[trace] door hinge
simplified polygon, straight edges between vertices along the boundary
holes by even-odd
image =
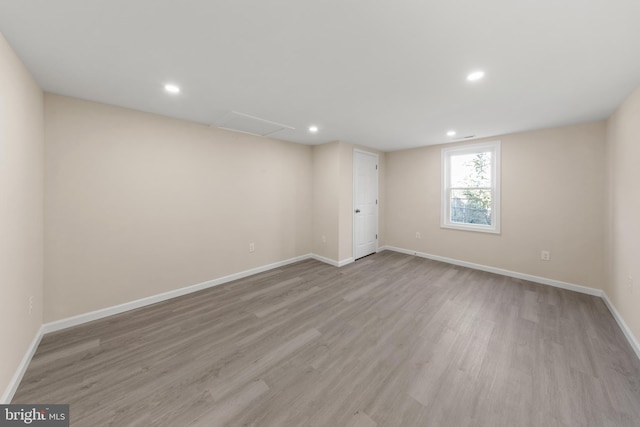
[[[376,163],[376,170],[378,170],[378,165]]]
[[[378,235],[376,233],[375,237],[377,241],[378,238]]]
[[[378,200],[376,198],[376,206],[378,204]]]

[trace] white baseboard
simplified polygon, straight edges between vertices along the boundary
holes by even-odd
[[[13,398],[28,367],[32,358],[35,353],[44,333],[43,332],[43,327],[41,326],[34,337],[11,380],[0,399],[0,404],[9,404]]]
[[[603,290],[541,277],[502,269],[458,260],[410,250],[389,246],[382,246],[378,251],[388,250],[421,257],[452,264],[512,277],[569,290],[602,298],[614,318],[625,336],[636,355],[640,360],[640,343],[630,329],[607,295]]]
[[[353,258],[337,261],[315,254],[311,253],[233,274],[201,283],[140,299],[48,323],[43,324],[30,345],[12,379],[0,400],[0,404],[8,404],[13,397],[44,334],[60,330],[167,300],[209,288],[307,259],[314,259],[336,267],[340,267],[355,262]],[[540,277],[434,255],[390,246],[380,246],[376,252],[388,250],[443,262],[512,277],[601,297],[613,315],[636,354],[640,359],[640,345],[635,337],[605,293],[601,290],[588,287]]]
[[[335,267],[341,267],[352,262],[353,262],[353,258],[346,259],[341,261],[337,261],[320,255],[315,254],[311,254],[310,257],[311,258],[324,263],[331,265]]]
[[[384,249],[406,254],[413,255],[433,260],[493,273],[505,276],[516,278],[560,288],[574,291],[585,294],[602,297],[603,292],[602,290],[552,279],[532,275],[474,263],[430,254],[391,246],[383,246]]]
[[[339,266],[339,263],[336,261],[317,254],[311,254],[310,257],[311,258],[324,263],[337,267]]]
[[[602,297],[606,305],[621,329],[635,353],[640,360],[640,344],[622,317],[613,304],[610,300],[606,292],[602,292]]]
[[[307,254],[259,267],[247,270],[197,284],[177,289],[163,293],[101,309],[44,324],[43,329],[44,333],[49,333],[121,313],[167,300],[202,290],[277,268],[300,261],[312,258],[313,254]]]
[[[146,306],[209,288],[280,267],[300,261],[313,258],[331,265],[341,266],[353,261],[353,259],[338,262],[312,254],[304,255],[247,270],[197,284],[113,306],[43,324],[34,338],[7,388],[1,398],[0,404],[9,403],[13,397],[44,334],[57,331]]]
[[[338,267],[341,267],[354,262],[354,258],[352,257],[345,259],[338,262]]]

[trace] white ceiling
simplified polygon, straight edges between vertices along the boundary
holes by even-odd
[[[293,127],[272,135],[276,138],[311,144],[340,140],[388,151],[451,141],[445,132],[455,128],[458,138],[470,135],[481,137],[607,118],[640,82],[640,0],[225,0],[0,0],[0,30],[41,85],[46,91],[213,125],[235,111]],[[478,68],[487,72],[482,82],[468,83],[464,77]],[[162,86],[169,81],[182,87],[180,95],[167,95]],[[313,123],[321,128],[315,136],[306,130]]]

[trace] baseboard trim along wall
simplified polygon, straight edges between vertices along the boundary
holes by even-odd
[[[634,335],[605,292],[599,289],[584,286],[522,273],[515,272],[498,268],[425,253],[391,246],[382,246],[378,251],[389,250],[410,255],[416,256],[460,266],[493,273],[505,276],[512,277],[550,286],[556,287],[569,290],[602,298],[614,318],[637,356],[640,360],[640,343]]]
[[[310,258],[314,259],[321,262],[331,265],[335,267],[339,267],[339,262],[335,260],[319,255],[315,254],[310,254]]]
[[[193,285],[110,307],[43,324],[33,340],[11,381],[0,400],[0,404],[8,404],[13,397],[44,334],[57,331],[146,306],[230,282],[239,279],[308,259],[313,259],[336,267],[340,267],[355,262],[353,258],[337,261],[315,254],[307,254],[296,257]],[[515,272],[498,268],[400,248],[391,246],[383,246],[378,248],[377,252],[388,250],[479,270],[569,290],[602,298],[618,324],[638,358],[640,359],[640,344],[607,296],[602,290],[522,273]]]
[[[602,297],[603,292],[601,290],[584,286],[527,274],[484,265],[459,260],[430,254],[391,246],[383,246],[384,249],[406,254],[443,262],[473,269],[525,280],[537,283],[574,291],[585,294]]]
[[[19,385],[44,334],[43,330],[43,326],[41,326],[32,341],[21,361],[15,373],[2,396],[0,399],[0,404],[9,404],[18,388]]]
[[[316,257],[312,253],[266,265],[197,284],[136,300],[59,320],[43,324],[34,338],[31,344],[12,379],[0,400],[0,404],[8,404],[12,399],[44,334],[53,332],[125,312],[209,288],[223,284],[300,261],[312,258],[337,266],[337,262],[321,257]]]
[[[49,333],[121,313],[178,297],[223,284],[290,264],[311,258],[311,254],[307,254],[255,268],[232,274],[208,281],[136,300],[63,319],[43,324],[44,333]]]
[[[355,261],[352,257],[344,260],[338,261],[315,254],[310,254],[309,257],[318,261],[337,267],[341,267],[351,263]]]
[[[627,339],[630,345],[634,351],[637,357],[640,359],[640,343],[631,331],[631,330],[626,323],[613,304],[606,293],[602,291],[602,298],[609,310],[612,314],[618,325]]]
[[[338,267],[341,267],[349,264],[354,262],[355,261],[353,257],[349,258],[342,260],[338,262]]]

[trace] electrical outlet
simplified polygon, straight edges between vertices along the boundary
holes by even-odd
[[[628,289],[630,293],[633,293],[634,284],[632,276],[628,276],[627,283]]]
[[[549,261],[550,259],[550,251],[546,250],[542,250],[541,253],[541,260],[545,261]]]
[[[421,234],[420,232],[416,232],[416,239],[421,239]]]
[[[255,250],[255,244],[254,242],[250,242],[249,245],[249,252],[254,252]]]
[[[30,296],[29,299],[29,315],[31,316],[33,309],[34,300],[34,296]]]
[[[322,243],[326,243],[326,235],[322,235]]]

